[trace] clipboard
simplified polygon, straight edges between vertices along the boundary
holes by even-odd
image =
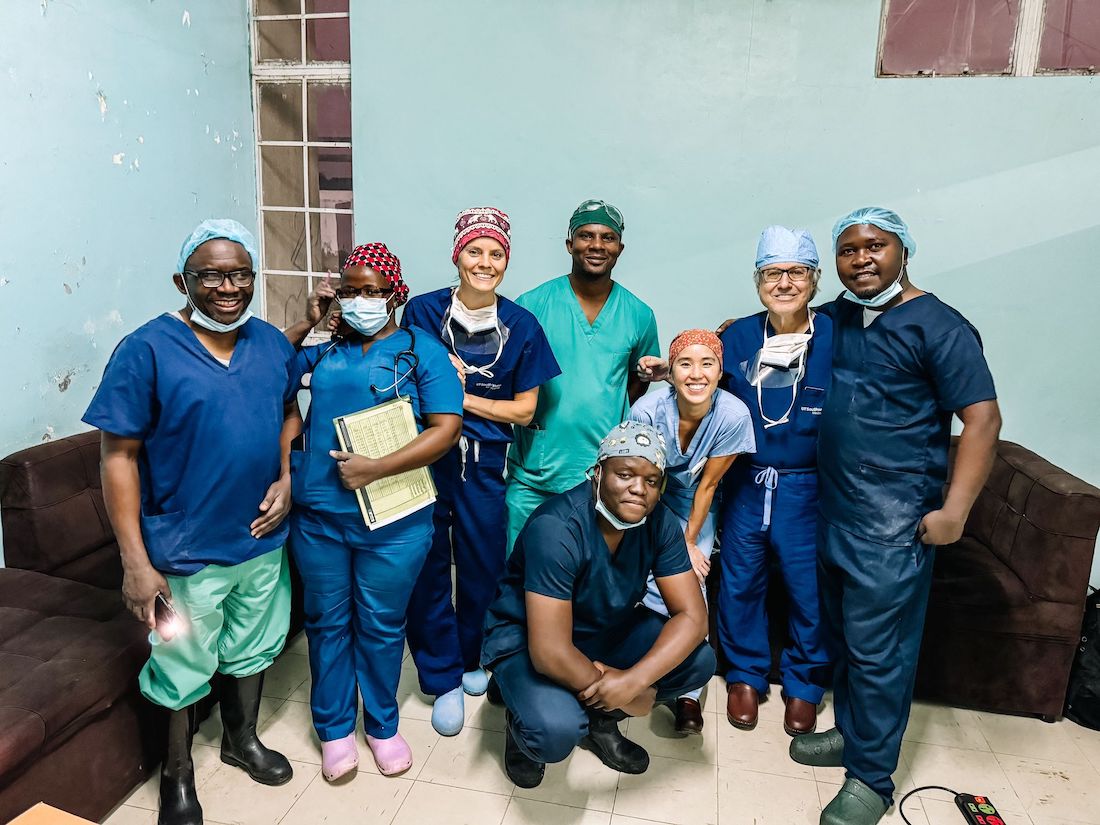
[[[399,398],[356,412],[334,418],[333,422],[341,450],[378,459],[392,453],[414,440],[418,433],[411,402],[406,398]],[[435,502],[437,491],[428,467],[421,467],[381,479],[354,491],[367,528],[374,530],[389,525]]]

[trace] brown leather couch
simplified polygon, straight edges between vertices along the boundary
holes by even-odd
[[[917,697],[994,712],[1037,716],[1052,722],[1062,714],[1075,649],[1080,635],[1088,584],[1100,519],[1100,491],[1016,443],[1000,441],[993,470],[973,508],[960,542],[938,549],[916,684]]]
[[[104,508],[99,477],[99,433],[92,432],[39,445],[12,455],[0,462],[0,499],[6,568],[0,570],[0,822],[5,822],[40,801],[97,821],[149,774],[163,748],[156,735],[164,728],[157,711],[138,693],[136,677],[148,654],[147,631],[124,608],[120,592],[121,572],[118,550]]]
[[[952,705],[1002,713],[1037,716],[1051,722],[1061,716],[1072,662],[1080,633],[1093,555],[1100,522],[1100,491],[1016,443],[1000,441],[993,469],[970,514],[963,538],[956,544],[938,548],[915,689],[916,697]],[[787,599],[778,569],[773,567],[767,600],[772,653],[771,682],[779,683],[779,657],[787,637]],[[707,582],[711,613],[711,642],[717,649],[715,616],[720,562],[716,556]],[[719,675],[729,668],[719,650]]]

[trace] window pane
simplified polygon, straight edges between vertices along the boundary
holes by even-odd
[[[350,84],[312,83],[307,84],[308,139],[312,141],[331,142],[351,142],[351,105]]]
[[[266,320],[280,329],[284,329],[305,317],[305,302],[309,289],[309,278],[302,276],[267,274],[265,280]]]
[[[259,140],[302,141],[302,104],[301,83],[264,83],[259,85]]]
[[[273,269],[295,271],[306,271],[305,236],[305,213],[263,211],[264,237],[264,253],[265,269]]]
[[[347,13],[349,10],[349,0],[306,0],[306,9],[307,13]]]
[[[352,208],[352,157],[350,148],[326,148],[310,147],[308,151],[310,197],[309,206],[314,207],[348,209]]]
[[[256,0],[255,7],[255,15],[268,15],[301,14],[301,4],[300,0]]]
[[[306,204],[303,180],[303,149],[298,147],[261,146],[261,194],[262,206],[291,206],[302,207]]]
[[[256,22],[259,61],[287,61],[298,63],[302,62],[301,51],[301,20],[260,20]]]
[[[338,272],[341,264],[350,253],[354,245],[353,238],[353,216],[349,214],[313,213],[310,215],[312,239],[314,271],[325,271]]]
[[[1038,68],[1043,69],[1090,69],[1100,66],[1100,4],[1095,0],[1047,0],[1043,33]]]
[[[348,18],[323,18],[306,20],[306,49],[308,62],[329,61],[350,62],[350,27]]]
[[[1009,73],[1020,0],[890,0],[886,12],[880,73],[886,75]]]

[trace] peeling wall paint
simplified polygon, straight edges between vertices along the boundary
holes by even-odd
[[[6,360],[0,379],[5,414],[0,420],[0,455],[87,429],[80,421],[118,340],[159,313],[181,308],[171,277],[180,242],[202,218],[231,216],[256,229],[255,158],[249,71],[247,4],[207,0],[165,0],[128,4],[125,13],[106,15],[95,0],[32,3],[3,2],[4,27],[20,35],[5,41],[0,86],[8,128],[0,130],[0,173],[9,202],[50,204],[49,210],[10,210],[4,218],[5,238],[32,239],[38,251],[29,260],[25,244],[0,244],[0,350],[20,355]],[[215,124],[224,139],[221,145],[200,137],[205,124]]]

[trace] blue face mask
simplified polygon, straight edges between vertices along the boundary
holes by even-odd
[[[236,320],[227,324],[219,322],[199,310],[190,296],[189,292],[185,292],[188,304],[191,308],[191,320],[197,325],[214,333],[225,333],[233,331],[244,325],[254,315],[249,308]]]
[[[387,298],[366,298],[361,295],[351,299],[340,299],[339,303],[343,318],[351,327],[364,336],[373,336],[385,326],[392,312],[387,305]]]
[[[877,309],[887,304],[903,292],[901,282],[906,270],[904,263],[896,281],[881,292],[870,298],[861,298],[849,290],[845,290],[841,297],[870,309]]]

